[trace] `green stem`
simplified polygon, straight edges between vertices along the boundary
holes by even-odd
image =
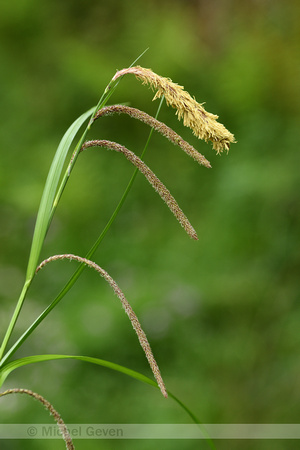
[[[10,358],[30,335],[60,301],[73,286],[81,274],[85,267],[85,265],[81,264],[67,283],[58,295],[53,301],[41,314],[23,334],[9,350],[0,362],[0,367]],[[85,258],[90,259],[97,249],[107,233],[124,203],[127,196],[132,186],[139,169],[135,169],[135,170],[126,188],[122,197],[113,213],[104,229],[96,241],[87,254]],[[147,150],[153,131],[153,127],[150,132],[141,156],[142,158]],[[161,108],[164,98],[162,96],[155,118],[157,118]],[[29,284],[24,294],[25,297]],[[2,349],[6,349],[4,345]]]
[[[79,141],[76,146],[68,166],[58,189],[53,203],[48,225],[48,229],[49,228],[54,214],[60,199],[62,195],[69,178],[81,149],[82,146],[85,140],[86,136],[90,129],[93,123],[94,118],[98,110],[102,108],[107,102],[110,97],[113,93],[117,86],[117,83],[107,95],[105,90],[97,105],[94,112],[91,117],[87,126]]]
[[[99,246],[101,242],[110,228],[112,224],[124,203],[127,196],[133,184],[137,174],[139,170],[136,168],[125,190],[123,195],[116,208],[104,229],[99,237],[93,246],[87,254],[86,258],[91,258]],[[152,127],[146,143],[140,158],[142,159],[146,151],[150,141],[153,131]],[[165,96],[162,96],[157,112],[155,118],[157,118],[161,108]]]
[[[52,210],[50,216],[48,226],[49,227],[58,204],[74,166],[83,144],[86,136],[90,129],[93,124],[94,118],[98,110],[102,109],[113,94],[117,87],[123,77],[120,77],[114,84],[113,86],[109,83],[96,106],[94,111],[84,132],[75,148],[70,162],[67,168],[63,178],[58,189],[57,193],[53,202]],[[129,66],[131,67],[141,58],[148,49],[147,49]]]
[[[0,350],[0,361],[2,357],[10,337],[14,328],[14,326],[17,320],[21,310],[27,291],[30,285],[32,280],[26,280],[25,282],[19,298],[17,304],[10,322],[5,335],[3,339],[2,344]]]

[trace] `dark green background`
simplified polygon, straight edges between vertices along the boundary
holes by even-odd
[[[0,5],[0,133],[1,153],[0,176],[0,256],[1,336],[5,331],[23,283],[36,214],[46,176],[60,138],[75,118],[95,104],[116,70],[128,66],[149,46],[139,64],[184,86],[234,133],[238,142],[227,155],[216,156],[210,145],[199,141],[176,118],[174,110],[164,106],[159,116],[212,161],[211,171],[199,166],[158,134],[154,135],[145,160],[177,199],[199,234],[198,243],[190,240],[143,177],[139,175],[123,209],[93,259],[117,280],[143,324],[169,390],[179,397],[205,423],[299,423],[300,404],[299,359],[300,338],[299,277],[300,256],[299,233],[300,209],[299,143],[300,13],[299,0],[155,1],[11,0]],[[2,388],[19,387],[35,390],[52,402],[67,423],[190,423],[189,417],[171,400],[165,401],[156,390],[120,374],[79,362],[61,361],[29,366],[13,373]],[[79,354],[100,357],[152,376],[131,326],[116,297],[97,274],[87,269],[78,283],[20,350],[16,356],[45,353]],[[42,258],[58,253],[85,254],[101,232],[123,192],[133,168],[121,155],[98,149],[81,154],[62,199],[42,253]],[[16,338],[54,298],[77,265],[58,261],[39,274],[31,288],[15,331]],[[93,128],[92,137],[116,140],[139,154],[149,133],[147,127],[128,117],[105,117]],[[0,423],[43,423],[52,421],[46,412],[29,398],[13,396],[1,399]],[[204,441],[75,441],[77,449],[155,449],[159,444],[165,449],[209,448]],[[130,75],[123,80],[112,99],[113,103],[127,102],[154,115],[159,102],[151,103],[153,93]],[[297,441],[218,441],[217,449],[268,449],[295,448]],[[65,448],[62,441],[1,441],[1,448]]]

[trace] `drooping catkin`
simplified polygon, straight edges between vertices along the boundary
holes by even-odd
[[[141,121],[145,123],[160,133],[176,145],[177,145],[186,153],[190,156],[196,161],[200,164],[208,168],[212,168],[208,160],[191,145],[187,142],[179,135],[173,130],[162,122],[149,115],[143,111],[138,109],[122,105],[112,105],[104,107],[97,112],[95,116],[95,119],[99,118],[103,116],[108,115],[115,113],[121,114],[121,113],[129,115],[131,117]]]
[[[156,74],[151,69],[147,69],[140,66],[136,66],[119,70],[112,79],[112,82],[127,74],[133,74],[145,84],[147,84],[156,91],[156,93],[153,100],[157,98],[165,97],[167,104],[175,108],[179,119],[183,119],[184,125],[192,129],[193,133],[199,138],[205,141],[211,141],[216,152],[220,153],[224,150],[229,151],[230,144],[235,142],[234,135],[227,130],[223,124],[217,122],[218,116],[207,112],[202,105],[197,102],[189,93],[185,91],[183,87],[175,83],[170,79]]]
[[[156,381],[164,397],[167,398],[168,396],[158,365],[154,357],[149,343],[145,333],[142,328],[138,319],[132,308],[121,289],[112,277],[107,272],[94,262],[79,256],[71,254],[64,254],[60,255],[54,255],[44,260],[36,269],[36,273],[47,264],[52,261],[68,259],[78,261],[76,262],[82,263],[95,270],[106,280],[118,297],[138,337],[141,346],[144,351]]]
[[[165,186],[144,162],[137,156],[134,153],[118,143],[106,140],[92,140],[84,143],[82,150],[95,146],[102,147],[119,152],[124,154],[127,159],[139,169],[139,170],[146,178],[167,205],[178,221],[182,226],[190,237],[197,241],[198,239],[197,234],[189,221],[170,192]]]
[[[39,394],[32,391],[28,389],[18,388],[13,388],[0,393],[0,397],[3,396],[16,393],[21,394],[26,394],[32,397],[40,402],[47,409],[54,419],[59,427],[59,431],[63,438],[65,442],[67,450],[74,450],[75,448],[68,430],[63,420],[60,415],[55,409],[50,402],[43,397]]]

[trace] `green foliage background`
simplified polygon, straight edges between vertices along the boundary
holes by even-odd
[[[214,169],[205,170],[160,136],[154,135],[145,160],[172,192],[200,235],[199,243],[190,241],[143,177],[139,176],[118,218],[93,259],[114,277],[126,294],[144,326],[168,388],[191,408],[204,423],[298,423],[300,411],[299,356],[300,341],[299,274],[300,258],[299,229],[300,216],[299,199],[300,9],[298,0],[203,1],[155,0],[65,1],[11,0],[0,5],[0,133],[1,153],[0,176],[0,257],[1,335],[6,328],[23,283],[36,214],[46,176],[60,138],[73,120],[96,102],[116,70],[128,66],[146,47],[150,48],[139,63],[185,86],[211,112],[216,113],[238,140],[227,156],[216,156],[209,145],[198,141],[177,121],[174,111],[164,106],[159,117],[208,157]],[[24,387],[40,393],[53,403],[67,423],[189,423],[189,419],[172,400],[167,401],[155,390],[116,373],[74,361],[61,361],[26,367],[12,374],[3,387]],[[24,345],[17,356],[44,353],[82,354],[110,360],[151,375],[133,330],[113,293],[94,272],[86,270],[75,287]],[[102,150],[92,150],[80,155],[48,236],[42,256],[66,252],[84,255],[102,230],[126,186],[133,169],[123,156]],[[15,339],[52,300],[77,265],[58,262],[46,268],[35,280],[14,334]],[[123,116],[102,118],[91,132],[95,138],[115,140],[140,153],[149,132],[146,126]],[[51,420],[40,406],[21,396],[1,398],[0,423],[44,423]],[[127,102],[154,115],[158,104],[150,102],[154,93],[129,76],[119,86],[111,102]],[[93,449],[132,448],[155,449],[156,441],[74,441],[77,448]],[[1,448],[65,448],[62,441],[1,442]],[[162,442],[165,449],[207,448],[205,442],[170,442]],[[225,441],[216,443],[217,449],[253,448],[253,442]],[[257,441],[254,448],[268,449],[271,442]],[[286,441],[283,448],[294,448],[295,442]],[[272,449],[280,449],[283,442],[273,442]]]

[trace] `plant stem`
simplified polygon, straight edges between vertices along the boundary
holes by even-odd
[[[49,227],[58,204],[66,185],[77,158],[80,152],[81,148],[86,136],[90,129],[93,123],[96,114],[99,110],[103,108],[116,89],[119,83],[123,77],[120,77],[117,81],[112,87],[111,82],[109,83],[97,104],[94,111],[84,132],[75,148],[70,162],[58,189],[55,198],[53,202],[52,210],[50,216],[48,226]],[[147,49],[129,66],[131,67],[141,58],[148,49]]]
[[[102,108],[106,103],[113,92],[117,88],[117,83],[112,90],[112,92],[109,92],[106,96],[106,92],[104,92],[97,105],[94,112],[91,117],[87,126],[75,148],[69,164],[66,170],[62,180],[56,194],[55,198],[53,202],[51,213],[49,218],[48,229],[50,225],[54,214],[60,199],[62,195],[71,173],[81,149],[82,145],[83,144],[87,134],[89,131],[93,122],[95,116],[98,110]]]
[[[27,291],[30,285],[32,280],[26,280],[23,287],[19,298],[15,309],[13,315],[6,332],[5,336],[4,336],[0,350],[0,360],[1,360],[7,344],[11,335],[16,322],[21,310]]]
[[[122,197],[107,224],[95,243],[88,253],[87,258],[91,257],[97,249],[103,239],[108,231],[120,210],[123,205],[128,194],[133,184],[138,172],[140,171],[136,168],[124,192]],[[152,127],[146,143],[140,158],[142,159],[146,151],[150,141],[153,131]],[[164,98],[164,96],[160,102],[155,118],[157,118],[161,108]]]

